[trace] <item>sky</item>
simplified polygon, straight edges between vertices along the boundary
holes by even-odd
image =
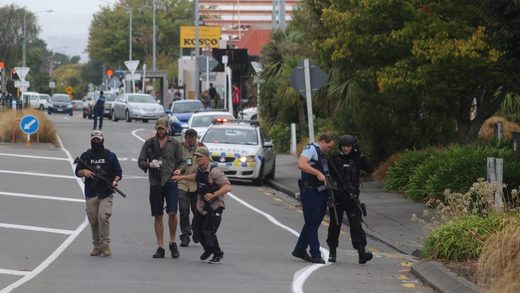
[[[115,0],[0,0],[0,6],[9,5],[12,3],[20,7],[24,7],[35,14],[41,30],[39,37],[47,43],[49,49],[55,52],[63,53],[70,56],[77,55],[81,56],[81,62],[84,63],[88,61],[88,56],[85,52],[88,41],[88,31],[93,15],[103,6],[118,2]],[[52,12],[40,12],[52,9]]]

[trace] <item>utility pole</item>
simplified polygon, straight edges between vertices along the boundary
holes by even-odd
[[[153,36],[152,59],[152,72],[156,72],[157,71],[156,64],[156,0],[153,0]]]
[[[195,18],[194,16],[195,22],[195,71],[194,75],[195,79],[195,99],[199,99],[200,95],[200,90],[199,69],[198,67],[199,49],[199,2],[200,1],[196,0],[194,1],[195,9]]]

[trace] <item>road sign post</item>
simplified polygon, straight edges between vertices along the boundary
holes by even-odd
[[[312,107],[312,94],[318,91],[325,83],[328,79],[328,75],[318,67],[310,63],[309,59],[306,58],[302,61],[300,61],[297,67],[291,72],[290,81],[291,86],[297,90],[299,94],[306,98],[308,116],[309,138],[310,142],[314,142],[314,131]]]
[[[19,87],[21,93],[20,96],[20,100],[22,99],[24,91],[25,92],[26,92],[29,86],[29,82],[27,82],[26,83],[25,78],[30,70],[30,68],[28,67],[15,67],[16,72],[20,79],[21,83]],[[29,102],[28,100],[27,103]]]
[[[35,116],[31,115],[25,115],[20,121],[20,128],[23,132],[27,134],[27,144],[30,144],[30,135],[37,132],[39,128],[39,121]]]
[[[131,72],[132,76],[133,76],[139,64],[139,60],[129,60],[124,62],[128,70]],[[135,93],[135,78],[132,78],[132,93]],[[140,77],[139,78],[140,80]]]

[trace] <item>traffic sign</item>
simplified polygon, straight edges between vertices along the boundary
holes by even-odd
[[[69,86],[65,89],[65,92],[69,95],[71,95],[73,92],[73,88]]]
[[[136,70],[139,64],[139,60],[129,60],[124,62],[128,70],[132,73],[134,73]]]
[[[199,56],[197,59],[197,65],[199,69],[199,72],[206,71],[207,64],[209,63],[209,68],[210,72],[212,70],[219,65],[219,62],[212,57],[210,56]]]
[[[306,93],[304,67],[304,62],[303,60],[298,63],[298,65],[292,72],[290,76],[290,82],[291,86],[297,90],[302,97],[306,97]],[[317,66],[311,63],[310,64],[310,82],[312,94],[318,91],[325,83],[328,79],[328,75],[322,70]]]
[[[20,128],[25,134],[30,135],[38,131],[39,127],[39,121],[35,116],[31,115],[26,115],[21,119],[20,124]]]
[[[141,78],[141,74],[128,74],[125,76],[125,80],[129,81],[136,80],[140,80]]]
[[[111,77],[113,74],[113,70],[111,69],[107,69],[105,73],[106,73],[107,76]]]
[[[29,88],[30,86],[30,82],[28,81],[24,81],[18,80],[17,82],[16,80],[14,84],[16,88]]]
[[[27,75],[30,69],[29,67],[15,67],[16,72],[19,77],[21,80],[25,80],[25,78]]]
[[[56,86],[54,81],[50,81],[49,84],[49,88],[55,88]]]

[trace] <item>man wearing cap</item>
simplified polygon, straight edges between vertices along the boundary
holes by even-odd
[[[194,181],[182,180],[178,182],[179,194],[179,216],[181,233],[180,238],[181,242],[180,247],[188,247],[190,242],[190,237],[192,234],[192,227],[190,224],[190,207],[194,216],[196,212],[196,195],[197,185]],[[202,143],[197,141],[197,131],[193,129],[188,129],[185,133],[185,138],[183,143],[181,143],[183,150],[183,160],[185,163],[185,168],[182,170],[184,175],[194,174],[197,169],[197,163],[194,155],[195,151],[198,146],[205,146]],[[194,242],[199,242],[195,237]]]
[[[101,130],[103,125],[104,112],[104,108],[106,97],[105,99],[103,91],[100,91],[99,96],[94,105],[93,110],[93,130],[96,130],[98,118],[99,120],[99,130]]]
[[[154,217],[154,226],[158,248],[152,258],[164,258],[165,254],[164,246],[164,234],[163,219],[164,201],[166,201],[166,211],[168,215],[169,237],[169,247],[172,258],[179,258],[179,252],[175,241],[177,225],[177,219],[176,215],[178,207],[178,189],[177,182],[171,180],[173,176],[179,174],[184,167],[182,147],[177,141],[167,135],[168,125],[168,120],[163,117],[156,120],[156,135],[146,140],[142,147],[138,160],[138,167],[149,173],[149,181],[150,185],[149,198],[152,216]]]
[[[91,227],[93,243],[94,248],[90,254],[92,256],[98,256],[102,255],[107,256],[111,256],[110,241],[110,217],[112,213],[113,195],[113,190],[104,183],[95,179],[95,173],[91,171],[81,162],[76,165],[75,175],[79,177],[85,177],[85,185],[84,192],[86,199],[86,210],[88,219]],[[91,148],[85,152],[79,157],[94,170],[101,170],[112,183],[112,187],[117,187],[122,177],[122,170],[118,160],[116,154],[105,148],[104,147],[104,138],[102,131],[91,131]]]
[[[223,171],[210,164],[209,150],[205,147],[197,147],[194,153],[198,167],[196,173],[188,175],[176,175],[173,180],[189,180],[197,182],[197,212],[195,216],[193,224],[194,228],[194,233],[197,234],[204,251],[200,258],[203,261],[207,259],[213,254],[213,258],[208,263],[220,263],[224,254],[220,248],[216,234],[220,224],[223,211],[225,207],[224,200],[224,195],[231,190],[231,184]]]

